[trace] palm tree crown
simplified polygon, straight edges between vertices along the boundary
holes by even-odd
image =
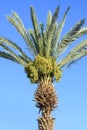
[[[62,73],[63,68],[69,66],[73,63],[87,54],[87,40],[84,40],[82,41],[73,48],[72,49],[70,52],[61,59],[61,55],[64,53],[68,46],[70,46],[73,42],[74,41],[84,35],[87,34],[87,28],[83,26],[85,22],[85,19],[83,19],[79,21],[60,39],[62,30],[66,19],[66,16],[70,8],[71,7],[68,7],[64,14],[64,15],[59,24],[57,21],[58,15],[60,10],[60,6],[58,6],[54,12],[52,16],[52,14],[49,10],[46,23],[46,29],[42,23],[39,24],[33,7],[30,7],[31,18],[33,26],[33,29],[27,30],[25,28],[20,18],[17,13],[14,12],[13,11],[11,16],[7,16],[8,21],[12,24],[21,35],[27,45],[27,47],[29,51],[32,54],[33,58],[27,54],[15,43],[8,39],[4,37],[0,36],[0,47],[4,48],[4,51],[0,51],[0,57],[6,58],[20,64],[24,66],[25,70],[27,73],[27,75],[30,79],[32,83],[36,83],[41,80],[41,77],[49,76],[53,78],[51,79],[56,79],[56,81],[59,81],[60,78]],[[17,51],[15,53],[12,48],[13,48]]]
[[[42,23],[38,24],[38,23],[35,12],[33,7],[30,7],[31,17],[32,22],[33,26],[33,30],[26,30],[20,18],[17,13],[13,12],[11,16],[6,16],[9,21],[17,30],[20,33],[24,40],[27,45],[27,49],[29,50],[29,54],[26,54],[17,44],[6,38],[1,36],[0,39],[0,45],[4,50],[5,51],[0,51],[0,57],[6,58],[10,60],[20,64],[24,66],[25,70],[26,73],[32,83],[38,83],[38,87],[35,91],[34,96],[34,100],[36,103],[36,107],[40,108],[39,109],[39,113],[40,111],[42,116],[37,119],[38,123],[38,126],[39,130],[53,130],[55,117],[54,119],[51,115],[51,113],[57,106],[58,100],[56,92],[53,83],[54,80],[59,81],[61,77],[64,68],[69,66],[87,54],[87,40],[83,40],[69,51],[68,50],[67,56],[65,52],[68,47],[69,46],[77,39],[86,34],[87,34],[87,28],[83,26],[85,22],[85,19],[83,19],[78,22],[61,38],[61,34],[66,18],[66,16],[70,8],[71,7],[68,7],[64,14],[64,15],[60,23],[57,23],[58,13],[59,15],[60,6],[58,6],[54,12],[53,15],[49,10],[46,23],[46,28]],[[17,51],[12,51],[15,49]],[[60,57],[62,56],[63,58]]]

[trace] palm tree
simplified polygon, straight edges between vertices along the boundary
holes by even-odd
[[[56,93],[56,91],[53,85],[54,80],[59,82],[65,67],[66,68],[67,68],[72,64],[81,58],[87,55],[87,40],[83,40],[69,51],[65,54],[66,49],[75,41],[79,38],[86,34],[87,34],[87,28],[83,26],[85,22],[85,18],[79,21],[61,38],[61,34],[66,18],[66,16],[70,8],[70,7],[67,8],[62,19],[59,23],[57,23],[58,13],[59,15],[60,6],[58,6],[54,12],[53,15],[49,10],[47,17],[46,26],[45,26],[41,23],[39,24],[33,7],[30,7],[31,17],[33,28],[34,29],[26,30],[20,18],[17,13],[13,12],[11,16],[7,16],[8,21],[14,26],[21,35],[27,45],[27,49],[29,50],[29,54],[27,54],[15,43],[8,39],[4,37],[0,36],[0,47],[4,49],[4,51],[0,51],[0,57],[8,59],[17,63],[18,63],[23,66],[27,75],[31,82],[32,83],[38,84],[38,86],[34,94],[34,100],[36,103],[36,107],[39,108],[39,112],[41,112],[41,117],[37,118],[38,124],[38,126],[39,130],[53,130],[54,122],[55,118],[51,117],[51,112],[57,107],[58,99]]]

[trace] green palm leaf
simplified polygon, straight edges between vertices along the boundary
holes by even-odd
[[[83,19],[81,20],[77,23],[76,23],[72,29],[64,36],[58,45],[57,50],[56,48],[56,53],[57,57],[62,53],[63,53],[68,46],[72,44],[71,43],[77,39],[78,38],[82,36],[80,35],[76,35],[80,33],[79,32],[81,28],[85,22],[85,19]],[[87,32],[86,31],[86,33],[87,33]]]
[[[79,54],[73,55],[73,56],[72,60],[67,64],[67,67],[70,67],[71,65],[79,60],[85,56],[87,56],[87,50],[84,50],[78,53]]]
[[[8,59],[12,61],[20,64],[16,58],[9,54],[5,52],[0,51],[0,57]]]
[[[0,43],[2,43],[10,46],[17,50],[20,55],[22,55],[22,58],[23,56],[26,60],[26,61],[30,62],[28,61],[31,61],[31,58],[25,54],[19,46],[10,40],[4,37],[0,37]]]
[[[16,61],[19,61],[17,62],[25,66],[27,63],[20,58],[20,57],[15,54],[15,52],[14,52],[9,48],[5,45],[2,44],[4,43],[0,43],[0,46],[5,49],[6,52],[16,59]]]
[[[48,33],[49,27],[51,25],[52,17],[51,11],[49,11],[47,17],[46,26],[46,30]]]
[[[42,52],[42,56],[46,56],[46,46],[47,48],[46,39],[47,41],[46,32],[44,30],[44,26],[41,22],[40,26],[41,32],[41,40],[42,46],[41,50]]]
[[[84,48],[87,47],[87,40],[85,40],[81,42],[70,51],[70,53],[68,53],[68,54],[60,63],[61,68],[62,67],[67,65],[68,63],[68,65],[72,63],[70,62],[75,63],[72,61],[75,61],[79,59],[85,55],[87,54],[87,52],[86,54],[87,50]]]
[[[29,50],[32,54],[34,57],[34,47],[31,40],[30,39],[27,33],[27,31],[24,26],[24,25],[21,20],[17,13],[14,12],[13,11],[11,16],[7,16],[8,21],[12,24],[21,35],[23,38],[25,42],[26,43]]]
[[[35,12],[33,7],[30,7],[31,14],[31,18],[34,30],[34,34],[36,38],[36,42],[37,46],[38,50],[37,48],[37,53],[40,53],[40,46],[41,48],[40,44],[40,40],[39,33],[40,35],[38,23]]]
[[[66,19],[66,16],[68,12],[70,9],[70,7],[68,7],[64,14],[64,15],[60,23],[54,33],[54,38],[52,42],[53,44],[52,45],[52,49],[51,50],[55,58],[56,58],[55,52],[56,48],[58,45],[57,45],[59,41],[63,27]]]
[[[54,29],[56,25],[55,25],[58,15],[60,8],[60,6],[58,6],[55,11],[52,17],[51,24],[49,26],[48,30],[46,31],[47,33],[46,32],[47,38],[47,42],[46,40],[47,47],[46,54],[47,58],[50,54],[51,50],[51,46],[52,40],[54,33]]]
[[[28,30],[28,36],[30,37],[31,43],[32,43],[34,47],[34,52],[36,56],[38,53],[38,48],[36,38],[33,30]]]

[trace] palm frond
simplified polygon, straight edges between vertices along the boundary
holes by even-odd
[[[46,51],[46,47],[45,34],[46,32],[44,30],[44,26],[41,22],[40,25],[40,33],[41,45],[41,55],[44,56],[45,56]]]
[[[53,16],[52,17],[51,24],[49,28],[50,31],[50,29],[52,26],[52,24],[53,26],[56,21],[59,13],[60,7],[59,5],[54,12]]]
[[[46,26],[46,30],[48,33],[49,27],[51,25],[52,17],[51,11],[49,11],[47,17]]]
[[[52,50],[51,48],[52,52],[54,52],[54,56],[57,57],[55,55],[55,51],[60,38],[63,27],[66,19],[66,16],[68,12],[70,9],[70,7],[68,7],[65,12],[63,17],[60,23],[54,33],[55,33],[54,38],[53,45],[52,46]]]
[[[86,50],[87,44],[87,40],[85,40],[81,42],[70,51],[70,53],[68,53],[68,54],[60,63],[61,68],[62,67],[67,65],[68,63],[68,65],[75,62],[72,62],[77,60],[86,54],[85,52],[87,52],[87,48]]]
[[[29,50],[32,54],[33,56],[34,54],[34,48],[31,41],[28,36],[27,33],[26,29],[25,29],[24,25],[21,20],[17,13],[16,12],[12,12],[12,15],[11,16],[7,16],[8,21],[12,24],[21,35],[23,38],[25,42],[26,43]]]
[[[71,55],[78,52],[82,51],[86,46],[87,48],[87,40],[85,40],[81,42],[72,49],[69,54]]]
[[[44,47],[43,51],[45,57],[46,56],[47,48],[47,44],[48,44],[47,40],[48,36],[47,37],[49,29],[49,28],[51,24],[52,20],[52,15],[51,11],[49,11],[47,16],[46,25],[46,31],[44,33],[44,29],[42,25],[41,30],[43,42],[43,49]]]
[[[84,25],[85,22],[85,19],[80,20],[79,22],[75,24],[74,27],[62,39],[58,45],[58,47],[57,47],[56,52],[57,54],[56,55],[57,55],[57,58],[59,55],[65,51],[66,48],[70,45],[71,45],[72,42],[78,38],[80,37],[79,35],[77,36],[78,33],[78,34],[81,28]],[[79,37],[78,36],[79,36]]]
[[[38,49],[39,50],[37,50],[39,54],[40,50],[40,45],[39,34],[40,34],[39,30],[39,26],[37,25],[39,25],[37,20],[35,12],[33,7],[30,7],[31,14],[31,18],[33,26],[36,39],[37,43],[36,41]]]
[[[25,66],[27,62],[26,62],[16,55],[15,52],[14,52],[9,48],[5,45],[2,44],[4,43],[0,43],[0,45],[3,49],[4,48],[5,51],[17,60],[15,61],[19,61],[17,62],[19,63],[24,66]]]
[[[78,31],[75,37],[74,39],[73,37],[73,41],[77,39],[78,38],[79,38],[84,35],[87,34],[87,27],[85,28],[83,28]]]
[[[45,31],[44,30],[44,26],[41,22],[40,26],[41,32],[41,38],[42,50],[42,56],[46,56],[46,52],[47,48],[46,50],[47,46],[47,42],[46,44],[47,38],[47,34],[46,36],[47,32]]]
[[[51,43],[51,46],[50,55],[55,57],[54,54],[54,49],[56,44],[57,36],[58,30],[57,32],[58,28],[58,25],[56,21],[53,31],[53,35]]]
[[[5,52],[0,51],[0,57],[8,59],[12,61],[20,64],[16,58],[9,54]]]
[[[19,46],[15,43],[8,39],[4,37],[0,37],[0,43],[2,43],[8,45],[17,50],[20,55],[22,55],[22,57],[23,57],[27,60],[25,61],[29,61],[27,62],[31,61],[31,58],[25,54]]]
[[[17,14],[18,13],[12,12],[12,15],[11,16],[7,16],[8,21],[13,25],[22,36],[26,42],[27,37],[26,39],[26,34],[27,34],[24,26],[21,20]]]
[[[47,46],[46,56],[49,56],[50,55],[51,45],[54,32],[55,25],[58,15],[60,8],[60,6],[58,6],[55,11],[52,17],[51,23],[48,30],[46,36],[47,34],[47,42],[46,40],[47,44],[46,42]]]
[[[30,39],[32,44],[33,44],[34,48],[35,55],[39,54],[38,53],[38,48],[36,38],[33,30],[29,29],[31,30],[28,30],[28,35]]]
[[[80,52],[79,51],[78,55],[74,56],[75,57],[71,60],[73,61],[70,61],[67,65],[67,67],[69,67],[76,62],[81,59],[85,56],[87,56],[87,50],[84,50]]]
[[[25,60],[27,59],[22,56],[22,55],[18,55],[17,57],[19,57],[19,59],[23,60],[26,64],[23,64],[25,65],[30,62],[30,61]],[[31,60],[32,61],[32,60]]]

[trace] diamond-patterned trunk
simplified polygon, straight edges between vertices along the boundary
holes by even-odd
[[[35,96],[36,107],[38,107],[40,112],[41,112],[42,117],[40,117],[36,120],[38,120],[38,126],[39,130],[53,130],[54,122],[54,118],[51,117],[51,112],[57,107],[56,105],[58,101],[57,97],[56,92],[52,83],[52,79],[49,77],[44,77],[39,83],[39,85],[36,91],[35,92],[34,96]]]

